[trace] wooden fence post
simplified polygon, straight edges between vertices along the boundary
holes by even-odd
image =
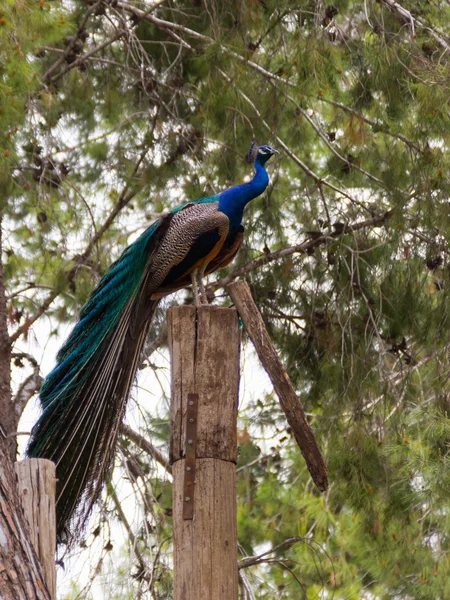
[[[237,414],[239,379],[240,334],[236,310],[212,306],[181,306],[168,309],[168,323],[172,386],[170,459],[173,464],[174,592],[174,600],[238,600],[238,587],[235,466],[237,459]]]
[[[56,534],[55,496],[56,488],[55,464],[49,460],[31,458],[15,463],[15,469],[17,477],[19,497],[25,517],[28,523],[31,542],[41,565],[46,585],[52,599],[56,599],[56,570],[55,566]]]

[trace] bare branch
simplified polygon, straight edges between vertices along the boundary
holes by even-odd
[[[75,44],[80,38],[84,31],[89,18],[97,9],[103,2],[105,0],[99,0],[94,4],[87,10],[85,15],[77,30],[76,34],[72,37],[67,45],[64,50],[62,54],[53,65],[51,65],[44,75],[43,78],[48,81],[50,79],[50,75],[63,63],[66,58],[70,53]]]
[[[145,578],[149,578],[150,569],[139,547],[135,536],[128,521],[112,484],[107,485],[108,494],[112,499],[119,518],[126,530],[132,546],[140,567],[141,575]]]
[[[432,37],[448,52],[450,48],[449,42],[445,39],[445,35],[441,32],[437,33],[435,28],[428,26],[422,19],[414,17],[412,13],[394,0],[381,0],[381,2],[397,13],[402,20],[410,24],[411,29],[411,33],[414,37],[416,28],[424,29],[429,32]]]
[[[300,244],[278,250],[264,255],[235,270],[229,275],[213,283],[208,285],[208,289],[217,290],[218,288],[225,287],[235,279],[247,273],[268,263],[296,253],[307,253],[312,249],[321,245],[329,243],[341,236],[348,233],[353,233],[362,229],[380,227],[393,215],[393,209],[380,216],[349,225],[345,225],[343,228],[326,235],[322,235],[314,239],[305,241]]]
[[[38,309],[35,314],[28,318],[23,325],[18,328],[10,337],[10,344],[12,345],[22,334],[26,332],[29,328],[38,318],[44,314],[53,302],[59,295],[60,292],[53,290],[48,296]]]
[[[267,331],[261,315],[253,299],[247,282],[240,281],[232,284],[227,288],[243,322],[246,330],[254,346],[261,363],[272,383],[293,434],[305,460],[308,469],[318,489],[322,492],[328,488],[328,477],[327,468],[314,434],[306,418],[300,397],[296,394],[289,377],[278,355]]]
[[[420,153],[421,151],[420,147],[410,140],[401,134],[394,133],[390,131],[387,127],[376,122],[371,120],[365,116],[353,109],[349,107],[334,100],[328,99],[323,96],[319,98],[321,101],[336,107],[360,119],[378,131],[385,134],[398,139],[402,141],[411,148]]]
[[[247,578],[244,571],[243,570],[239,572],[239,579],[243,589],[242,591],[245,593],[244,599],[242,600],[256,600],[256,598],[253,593],[250,583]]]
[[[25,353],[14,353],[11,358],[23,358],[30,362],[33,368],[33,372],[22,382],[13,400],[13,405],[17,420],[19,420],[26,405],[30,399],[41,387],[43,380],[40,374],[40,367],[36,360],[32,355]]]
[[[329,141],[326,136],[316,123],[311,119],[307,113],[295,99],[288,94],[285,94],[286,98],[295,105],[297,110],[307,121],[312,127],[317,134],[336,157],[350,167],[359,171],[371,180],[383,186],[384,188],[384,182],[356,164],[350,161],[339,153]]]
[[[121,38],[127,34],[127,30],[123,30],[112,36],[114,37],[109,38],[102,43],[85,54],[80,56],[74,61],[70,63],[65,67],[58,73],[49,80],[53,83],[62,77],[68,72],[81,64],[92,56]]]
[[[265,558],[284,547],[289,546],[296,543],[307,543],[306,539],[302,537],[294,537],[292,538],[288,538],[279,544],[275,546],[271,549],[258,555],[251,557],[247,557],[239,561],[238,566],[239,569],[244,569],[262,562],[265,562]]]
[[[141,449],[147,453],[159,463],[168,473],[172,474],[172,468],[169,462],[169,459],[149,441],[140,434],[127,425],[123,423],[120,428],[121,434],[129,439]]]

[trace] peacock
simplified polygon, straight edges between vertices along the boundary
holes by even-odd
[[[45,379],[39,393],[39,399],[43,412],[33,428],[27,450],[28,457],[50,459],[56,464],[57,481],[56,502],[57,534],[59,542],[70,539],[82,530],[111,470],[119,429],[139,363],[141,354],[159,299],[192,283],[195,304],[208,303],[202,280],[204,276],[226,266],[232,261],[242,244],[244,229],[241,223],[245,206],[265,190],[270,180],[264,165],[276,151],[268,145],[257,146],[253,142],[247,158],[254,163],[255,174],[250,182],[234,186],[218,194],[188,202],[165,214],[147,228],[137,240],[126,248],[118,260],[114,262],[95,289],[80,314],[78,322],[57,354],[56,366]]]

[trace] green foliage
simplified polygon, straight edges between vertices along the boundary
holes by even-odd
[[[242,268],[306,410],[328,464],[331,488],[323,497],[315,489],[271,390],[246,398],[239,422],[238,509],[239,541],[243,554],[255,555],[296,538],[268,555],[272,560],[245,570],[258,598],[334,597],[431,599],[449,597],[449,384],[450,294],[449,247],[450,139],[448,32],[449,5],[407,1],[401,5],[412,13],[413,23],[383,1],[371,3],[338,0],[333,6],[309,0],[293,3],[286,0],[163,3],[142,18],[143,3],[93,5],[85,2],[6,0],[0,9],[0,181],[5,270],[11,329],[27,337],[31,322],[41,309],[55,333],[60,323],[73,321],[92,288],[123,248],[166,208],[219,191],[242,180],[250,169],[243,159],[252,138],[283,150],[270,167],[273,186],[245,210],[246,241],[235,261],[221,276]],[[140,506],[130,527],[136,540],[114,553],[109,546],[123,520],[110,500],[102,519],[104,568],[96,572],[108,598],[137,597],[150,591],[157,598],[171,598],[170,543],[170,487],[161,469],[131,442],[124,440],[115,477],[136,494],[133,506]],[[169,440],[166,403],[156,414],[143,407],[148,437],[165,451]],[[154,578],[143,577],[140,559],[154,566]],[[166,368],[145,360],[162,383]],[[164,318],[155,325],[156,338],[164,339]],[[67,598],[90,593],[74,585]],[[88,535],[86,544],[98,544],[99,535]],[[307,248],[293,247],[322,238]],[[228,302],[220,291],[216,302]],[[116,576],[108,578],[108,563]]]

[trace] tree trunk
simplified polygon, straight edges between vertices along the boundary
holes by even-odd
[[[56,599],[56,574],[55,563],[56,541],[56,515],[55,506],[56,484],[56,466],[51,460],[30,458],[15,463],[15,470],[18,481],[18,489],[21,504],[30,532],[30,538],[42,568],[44,578],[52,600]]]
[[[10,369],[11,349],[7,327],[8,319],[2,257],[1,221],[0,222],[0,596],[1,600],[50,600],[50,596],[44,582],[40,566],[30,540],[28,529],[19,501],[16,480],[13,467],[16,451],[16,439],[14,435],[17,428],[17,423],[11,400],[11,386]]]

